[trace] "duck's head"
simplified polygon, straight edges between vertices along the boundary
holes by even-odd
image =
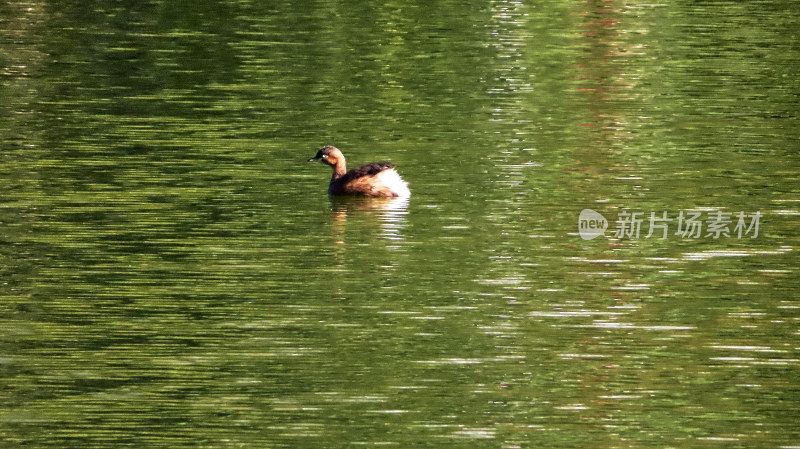
[[[344,156],[339,149],[333,146],[325,146],[318,151],[315,156],[309,159],[308,162],[321,162],[329,165],[334,166],[339,162],[344,160]]]

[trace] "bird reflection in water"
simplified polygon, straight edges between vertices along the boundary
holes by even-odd
[[[331,207],[335,240],[337,244],[345,244],[345,234],[348,216],[358,215],[368,217],[366,220],[377,220],[381,236],[387,240],[396,241],[403,240],[402,230],[404,226],[410,197],[396,197],[392,198],[372,197],[331,196]]]

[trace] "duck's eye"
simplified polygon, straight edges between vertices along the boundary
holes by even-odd
[[[329,156],[326,154],[324,154],[323,153],[322,158],[326,158]]]

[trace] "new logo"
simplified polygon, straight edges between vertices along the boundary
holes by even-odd
[[[591,209],[585,209],[580,212],[578,223],[578,226],[580,237],[585,240],[591,240],[599,236],[604,235],[605,230],[608,228],[608,222],[603,215]]]

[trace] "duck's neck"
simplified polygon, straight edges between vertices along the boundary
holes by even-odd
[[[344,160],[340,160],[333,166],[332,167],[333,170],[332,181],[336,181],[342,177],[346,174],[346,165]]]

